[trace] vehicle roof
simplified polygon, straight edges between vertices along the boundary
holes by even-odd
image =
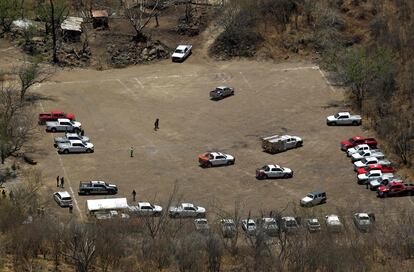
[[[176,49],[179,49],[183,50],[191,45],[178,45]]]
[[[328,221],[340,221],[338,215],[332,214],[331,215],[327,215],[326,218]]]
[[[339,112],[337,113],[341,115],[342,113],[342,115],[345,114],[351,114],[348,112]]]
[[[55,192],[55,194],[59,194],[61,197],[71,197],[70,194],[66,191],[62,191],[58,192]]]
[[[382,174],[382,172],[383,171],[379,170],[373,169],[375,170],[370,170],[369,173],[374,174]]]
[[[267,223],[273,223],[277,221],[273,218],[269,218],[265,217],[260,219]]]
[[[83,143],[83,141],[79,140],[69,140],[72,144],[75,143]]]
[[[105,181],[94,180],[89,182],[92,184],[105,184]]]
[[[358,217],[369,217],[368,213],[356,213],[355,215]]]
[[[365,147],[365,146],[369,147],[368,144],[360,144],[355,147]]]
[[[372,164],[368,165],[368,168],[382,168],[382,165],[380,164]]]
[[[285,216],[287,217],[282,217],[283,220],[288,221],[296,221],[296,219],[294,217],[290,216]]]
[[[148,202],[138,202],[138,206],[150,206],[152,205]]]
[[[316,218],[311,218],[307,220],[309,221],[307,222],[314,223],[319,223],[319,220]]]
[[[248,219],[243,220],[246,221],[248,223],[254,223],[255,225],[255,221],[254,220],[250,218],[251,219],[246,220]]]
[[[191,203],[181,203],[181,206],[184,207],[195,207],[195,205]]]
[[[230,223],[234,224],[235,223],[233,219],[222,219],[221,222],[224,223]]]
[[[270,164],[266,166],[270,167],[281,168],[279,165],[275,164]]]
[[[231,88],[228,86],[220,86],[216,87],[216,89],[220,89]]]
[[[208,223],[207,219],[203,218],[199,219],[195,219],[194,222],[199,223],[199,222],[203,222]]]
[[[223,156],[226,155],[220,152],[207,152],[210,154],[214,156],[218,156],[221,155]]]
[[[66,118],[58,118],[57,120],[60,122],[70,122],[70,120]]]

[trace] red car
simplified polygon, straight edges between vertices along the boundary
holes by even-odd
[[[394,173],[395,171],[395,169],[391,166],[385,166],[378,164],[373,164],[360,168],[357,169],[357,174],[364,174],[372,170],[381,170],[382,173]]]
[[[370,146],[371,147],[376,148],[377,144],[377,141],[373,138],[366,138],[359,136],[355,136],[347,140],[345,140],[340,143],[341,145],[341,150],[345,151],[350,148],[354,147],[361,144],[366,144]]]
[[[414,184],[409,182],[390,182],[386,185],[382,185],[378,187],[377,192],[378,196],[382,198],[383,197],[401,195],[414,195]]]
[[[75,120],[75,115],[70,113],[65,113],[61,111],[57,110],[54,110],[49,113],[40,113],[38,119],[39,124],[43,125],[44,124],[49,121],[57,121],[57,119],[64,119]]]

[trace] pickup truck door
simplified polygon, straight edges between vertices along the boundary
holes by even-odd
[[[194,207],[184,207],[183,214],[185,216],[192,216],[194,215],[196,211]]]
[[[276,177],[281,177],[282,175],[282,170],[279,168],[272,168],[270,172],[270,176],[273,177],[278,178]]]
[[[292,148],[296,146],[296,139],[292,138],[290,138],[286,140],[286,149],[288,149]]]
[[[145,216],[146,215],[150,215],[154,212],[153,211],[152,207],[148,206],[142,206],[140,212],[141,214]]]
[[[73,151],[71,152],[85,152],[86,150],[85,146],[81,143],[74,143],[72,146],[71,150]]]
[[[107,193],[107,191],[104,185],[102,184],[95,184],[93,185],[94,189],[93,187],[93,192],[97,194],[102,194]]]
[[[66,131],[71,131],[72,128],[71,123],[67,122],[61,122],[60,124],[59,122],[58,129],[59,130],[64,131],[68,130]]]
[[[214,161],[216,166],[217,165],[223,165],[227,163],[227,161],[226,157],[222,155],[218,155],[218,157],[217,155]]]

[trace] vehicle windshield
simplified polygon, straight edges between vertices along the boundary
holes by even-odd
[[[314,198],[314,195],[313,194],[309,194],[306,196],[312,199]]]
[[[310,221],[309,224],[310,225],[315,226],[319,226],[319,223],[314,221]]]
[[[175,53],[183,53],[183,50],[179,49],[177,49],[176,48]]]
[[[248,222],[248,224],[246,225],[251,226],[255,226],[255,223],[253,222]]]
[[[333,116],[336,118],[340,117],[339,116],[339,113],[337,113]]]
[[[296,222],[293,220],[288,220],[290,221],[286,221],[286,226],[289,227],[296,227]]]
[[[354,143],[353,137],[352,139],[351,137],[348,141],[351,143]]]
[[[364,150],[360,150],[358,153],[358,154],[362,155],[366,152]]]
[[[73,120],[70,120],[71,125],[72,124],[76,124],[75,123]]]
[[[197,224],[207,224],[207,221],[203,220],[201,220],[197,222],[199,223]]]
[[[360,161],[365,164],[367,163],[367,160],[365,158]]]

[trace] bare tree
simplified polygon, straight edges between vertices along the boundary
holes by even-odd
[[[10,32],[13,21],[19,18],[21,10],[22,4],[21,6],[21,1],[17,0],[1,0],[0,3],[0,24],[2,25],[3,31],[4,32]]]
[[[158,0],[154,0],[151,4],[149,8],[147,0],[137,0],[137,4],[134,6],[129,6],[124,3],[124,14],[130,24],[134,29],[136,34],[135,35],[134,40],[138,42],[142,41],[146,41],[146,37],[142,31],[146,28],[153,17],[157,16],[158,12],[158,9],[160,1]]]
[[[20,86],[20,102],[23,103],[27,92],[29,88],[35,84],[40,83],[44,81],[49,78],[52,73],[51,71],[40,67],[38,62],[34,61],[35,62],[26,62],[21,65],[15,69],[19,80]]]

